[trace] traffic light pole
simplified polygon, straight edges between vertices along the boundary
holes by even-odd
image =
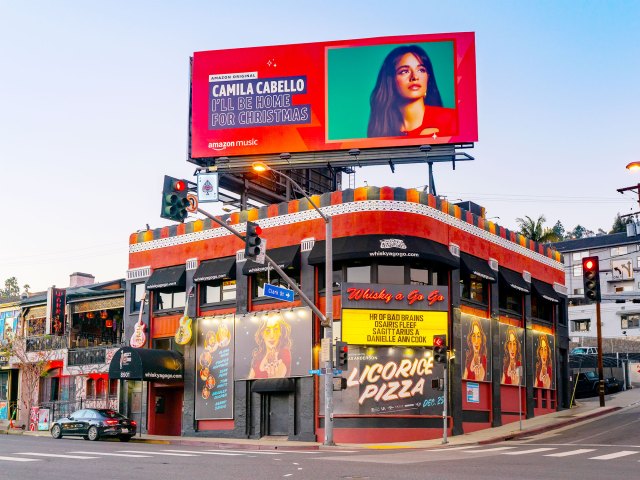
[[[448,401],[448,368],[449,356],[447,352],[447,360],[444,366],[444,378],[443,382],[444,392],[443,417],[443,437],[442,444],[448,444],[448,423],[447,419],[448,415],[448,407],[447,409]]]
[[[597,333],[597,345],[598,349],[597,356],[598,367],[599,383],[599,395],[600,407],[605,407],[605,394],[604,377],[603,366],[602,345],[601,316],[600,301],[596,301],[596,311]]]

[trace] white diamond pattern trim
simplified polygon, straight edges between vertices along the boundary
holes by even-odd
[[[456,218],[427,205],[409,202],[392,200],[368,200],[321,207],[319,208],[325,215],[330,216],[362,212],[388,211],[410,213],[425,216],[461,230],[506,249],[532,259],[560,271],[564,272],[564,264],[519,245],[466,222]],[[179,236],[160,239],[130,245],[129,252],[135,253],[228,236],[233,234],[221,227],[218,228],[184,234]],[[262,227],[266,228],[289,225],[312,220],[322,220],[314,209],[263,219],[255,221]],[[242,223],[233,227],[240,232],[246,231],[246,223]]]

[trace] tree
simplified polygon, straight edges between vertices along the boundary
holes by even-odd
[[[590,237],[595,236],[594,232],[578,224],[568,235],[570,239],[578,239]]]
[[[520,234],[532,240],[543,243],[555,242],[561,239],[554,230],[543,225],[546,221],[545,215],[540,215],[537,220],[533,220],[530,216],[526,216],[524,218],[516,218],[516,222],[518,222],[520,229]]]
[[[4,283],[5,287],[0,289],[0,298],[16,298],[20,296],[20,290],[19,283],[16,276],[6,279]],[[26,283],[23,288],[24,293],[29,293],[30,286]]]
[[[620,213],[617,213],[613,223],[611,231],[609,232],[610,234],[617,233],[626,232],[626,228],[627,224],[632,222],[630,217],[621,218]]]
[[[558,220],[552,229],[553,231],[556,235],[558,239],[558,241],[561,241],[565,239],[565,229],[563,225],[560,220]]]

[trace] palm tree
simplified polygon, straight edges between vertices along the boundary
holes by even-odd
[[[519,233],[528,238],[537,242],[543,243],[547,243],[559,241],[559,238],[556,232],[552,228],[544,227],[543,225],[546,221],[545,215],[540,215],[537,220],[533,220],[530,216],[526,216],[524,218],[516,218],[520,228],[520,232]]]

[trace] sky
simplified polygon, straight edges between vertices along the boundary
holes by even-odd
[[[452,201],[469,200],[485,206],[489,219],[517,231],[517,217],[545,215],[548,227],[560,220],[568,231],[579,224],[594,231],[611,229],[616,214],[639,211],[637,192],[617,193],[617,189],[640,184],[640,174],[627,171],[625,165],[640,158],[636,145],[640,126],[640,1],[422,1],[409,4],[372,0],[308,2],[294,1],[113,1],[105,2],[0,0],[0,175],[1,183],[0,286],[11,276],[35,291],[68,286],[71,272],[92,273],[98,282],[125,277],[128,266],[128,244],[130,233],[171,223],[159,218],[163,175],[191,178],[195,167],[186,161],[187,149],[189,58],[196,51],[411,34],[475,31],[476,49],[479,140],[469,152],[475,161],[434,165],[436,192]],[[356,169],[356,186],[423,187],[428,181],[426,164],[398,166],[394,175],[385,166]],[[216,204],[209,211],[222,213]]]

